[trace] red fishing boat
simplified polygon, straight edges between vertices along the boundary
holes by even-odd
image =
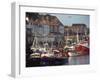
[[[79,40],[79,34],[77,32],[77,43],[74,47],[76,51],[79,55],[85,55],[89,54],[89,36],[85,35],[85,39],[82,41]],[[85,34],[86,34],[86,33],[85,32]]]
[[[89,47],[88,42],[82,42],[77,44],[76,43],[75,48],[76,52],[80,55],[85,55],[89,54]]]

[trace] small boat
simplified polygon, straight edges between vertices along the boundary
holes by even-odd
[[[49,58],[50,57],[54,57],[54,54],[46,53],[47,54],[43,53],[41,54],[41,58],[48,57]]]
[[[67,50],[66,52],[63,48],[59,48],[57,49],[53,49],[54,56],[58,58],[66,57],[67,58],[68,57]]]
[[[66,46],[63,48],[67,50],[67,53],[68,57],[77,56],[79,55],[75,50],[74,46]]]
[[[32,53],[30,56],[30,58],[40,58],[40,53]]]
[[[71,57],[75,56],[79,56],[78,52],[77,54],[76,51],[68,51],[68,56]]]

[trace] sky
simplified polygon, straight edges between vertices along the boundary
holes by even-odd
[[[75,23],[86,24],[88,28],[89,26],[89,15],[85,15],[73,14],[49,14],[55,16],[61,21],[63,25],[67,25],[70,26]]]

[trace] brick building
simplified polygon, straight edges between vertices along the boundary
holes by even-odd
[[[84,24],[72,24],[72,26],[64,26],[64,35],[66,42],[68,40],[72,40],[72,42],[77,42],[77,34],[79,37],[79,41],[84,40],[84,39],[88,34],[89,36],[89,28]]]

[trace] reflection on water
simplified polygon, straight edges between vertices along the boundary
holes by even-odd
[[[82,56],[70,57],[68,59],[68,65],[76,65],[85,64],[89,64],[89,55],[84,55],[86,56]]]
[[[57,66],[62,65],[78,65],[85,64],[89,64],[89,55],[85,55],[83,56],[77,56],[65,58],[34,58],[27,61],[27,63],[26,67],[32,67],[45,66],[55,66],[59,65]]]

